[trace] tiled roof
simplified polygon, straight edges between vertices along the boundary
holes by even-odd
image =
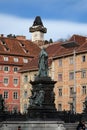
[[[34,58],[29,62],[29,63],[24,65],[19,71],[20,72],[24,72],[31,71],[38,70],[38,57]],[[52,62],[52,60],[50,59],[48,59],[48,66],[50,66]]]
[[[4,63],[9,64],[13,64],[18,65],[23,64],[22,59],[23,57],[28,58],[28,60],[32,58],[37,56],[40,51],[40,49],[37,45],[33,43],[29,40],[19,40],[15,38],[0,37],[0,58],[1,56],[0,60],[0,64],[3,64],[1,63],[6,64]],[[20,58],[19,59],[19,62],[18,63],[14,63],[13,59],[11,58],[16,57]],[[5,62],[3,59],[3,56],[8,56],[9,58],[9,60]]]
[[[74,35],[63,44],[66,44],[68,42],[69,43],[73,42],[72,41],[77,43],[80,45],[76,47],[66,48],[62,47],[64,46],[60,46],[64,43],[62,42],[58,42],[50,44],[46,49],[47,53],[48,53],[49,61],[49,66],[50,66],[52,62],[52,58],[53,59],[64,56],[72,55],[75,48],[77,54],[78,53],[83,53],[85,51],[86,53],[87,49],[87,44],[86,37],[81,36],[77,35]],[[20,71],[23,72],[25,71],[29,71],[38,70],[38,58],[36,58],[34,59],[23,67]]]
[[[15,38],[8,38],[2,37],[4,38],[0,37],[0,53],[2,53],[14,55],[30,56],[34,56],[38,54],[38,51],[40,51],[39,47],[30,41],[28,40],[18,40]],[[33,53],[32,51],[33,49]]]
[[[47,47],[47,49],[48,55],[54,58],[65,56],[73,54],[73,51],[75,48],[76,52],[76,53],[80,53],[84,51],[87,51],[87,41],[86,40],[87,38],[82,36],[76,35],[74,35],[63,44],[66,44],[68,42],[70,42],[71,44],[72,41],[78,43],[79,46],[77,47],[65,48],[62,46],[60,46],[64,43],[61,42],[62,43],[58,42],[55,44],[53,44]]]
[[[35,58],[34,58],[27,64],[22,67],[19,72],[23,72],[35,70],[38,70],[38,57],[37,57]]]

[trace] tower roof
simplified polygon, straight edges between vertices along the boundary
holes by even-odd
[[[40,16],[36,16],[36,17],[33,23],[32,27],[29,28],[29,32],[33,32],[38,31],[45,33],[47,32],[47,29],[44,27],[41,19]]]
[[[42,20],[41,20],[40,16],[36,16],[35,20],[34,21],[33,26],[38,26],[39,25],[43,26]]]

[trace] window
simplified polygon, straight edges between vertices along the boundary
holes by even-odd
[[[82,105],[82,110],[84,111],[86,107],[84,101]]]
[[[8,91],[4,91],[4,99],[7,99],[8,97]]]
[[[8,57],[4,57],[4,61],[8,61]]]
[[[73,112],[73,103],[70,103],[70,111]]]
[[[62,111],[62,104],[58,104],[58,111]]]
[[[86,56],[84,54],[82,57],[82,62],[85,62],[86,60]]]
[[[18,62],[18,58],[14,58],[14,62]]]
[[[70,87],[70,94],[71,96],[74,92],[74,88],[72,87]]]
[[[15,77],[13,81],[14,85],[18,85],[18,79],[16,78]]]
[[[8,78],[4,78],[4,84],[6,84],[7,86],[8,82]]]
[[[14,92],[13,95],[13,99],[18,99],[18,92]]]
[[[69,79],[72,80],[74,79],[74,72],[70,72],[69,75]]]
[[[86,78],[86,70],[82,70],[81,75],[82,78]]]
[[[62,96],[62,88],[59,88],[59,96]]]
[[[62,81],[62,74],[60,74],[62,73],[58,74],[58,81]]]
[[[28,82],[28,76],[26,74],[24,77],[24,81],[25,83]]]
[[[24,63],[28,63],[28,59],[24,58],[23,61]]]
[[[24,98],[27,98],[27,90],[25,90],[24,93]]]
[[[27,112],[27,104],[24,104],[24,112]]]
[[[70,59],[70,64],[73,64],[73,57],[70,57],[69,61]]]
[[[84,86],[86,85],[82,86],[82,93],[83,95],[86,94],[86,86]]]
[[[58,65],[61,66],[62,66],[62,59],[59,59],[58,61]]]
[[[14,72],[17,72],[18,71],[18,67],[14,67]]]
[[[9,67],[7,66],[5,66],[4,69],[5,72],[8,72],[9,71]]]

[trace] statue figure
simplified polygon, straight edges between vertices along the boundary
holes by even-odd
[[[36,98],[35,99],[35,104],[41,106],[42,106],[42,104],[44,100],[44,96],[45,92],[42,90],[40,90]]]
[[[45,50],[44,48],[43,48],[40,53],[39,57],[39,61],[38,65],[39,69],[39,73],[38,76],[41,77],[47,76],[48,72],[48,55]]]
[[[34,104],[35,99],[37,96],[37,92],[33,92],[32,90],[32,95],[29,99],[29,105],[31,106],[35,106],[35,102]]]
[[[42,106],[42,104],[44,100],[44,96],[45,92],[42,90],[40,90],[37,92],[32,93],[32,95],[29,99],[29,103],[31,103],[28,105],[33,106]]]

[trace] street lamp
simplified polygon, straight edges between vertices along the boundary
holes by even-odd
[[[62,47],[63,45],[63,47],[68,49],[69,48],[73,48],[74,50],[73,49],[73,54],[74,68],[74,87],[73,98],[72,96],[73,100],[73,111],[75,115],[76,111],[76,59],[75,61],[76,56],[76,52],[75,47],[78,47],[79,46],[77,42],[73,41],[68,41],[70,42],[66,42],[61,45]]]

